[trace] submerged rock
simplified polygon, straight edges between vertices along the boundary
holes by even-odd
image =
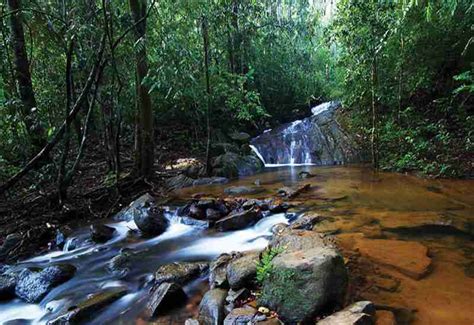
[[[150,318],[184,303],[186,301],[187,297],[181,286],[175,283],[164,282],[154,288],[153,288],[150,294],[144,313],[145,318]]]
[[[97,243],[104,243],[111,239],[115,232],[115,228],[104,225],[91,225],[90,229],[91,237],[92,240]]]
[[[48,325],[65,325],[83,323],[93,318],[94,314],[98,311],[124,296],[127,292],[126,287],[113,287],[100,292],[89,295],[86,299],[74,306],[70,307],[69,311],[53,320],[48,322]]]
[[[229,179],[226,177],[208,177],[204,178],[199,178],[193,181],[192,185],[195,186],[206,185],[225,184],[229,182]]]
[[[246,210],[242,212],[235,212],[224,218],[219,220],[215,223],[215,227],[220,231],[226,231],[237,230],[245,228],[255,223],[262,218],[262,214],[254,209]]]
[[[16,295],[23,300],[30,303],[36,303],[42,300],[46,295],[50,291],[55,287],[71,279],[75,273],[76,269],[74,266],[66,264],[62,264],[60,265],[50,266],[38,272],[32,271],[28,269],[24,269],[18,274],[18,278],[15,290]]]
[[[428,256],[428,248],[425,246],[417,242],[377,239],[367,239],[359,238],[355,243],[354,248],[367,257],[380,264],[393,268],[410,277],[416,279],[421,279],[431,271],[431,260]]]
[[[156,284],[160,284],[164,282],[171,282],[179,284],[183,284],[197,277],[204,271],[205,271],[208,265],[203,263],[194,263],[179,262],[165,265],[159,267],[155,274],[155,280]]]
[[[329,316],[317,322],[318,325],[332,325],[336,324],[345,325],[371,325],[375,324],[375,307],[372,302],[366,301],[361,301],[353,304],[348,307]]]
[[[207,324],[218,325],[222,324],[225,316],[224,311],[224,307],[225,301],[227,294],[227,290],[216,288],[208,291],[204,296],[200,304],[199,309],[199,314],[198,319],[201,324]]]
[[[245,195],[250,195],[257,194],[261,193],[265,191],[265,189],[261,187],[251,186],[233,186],[225,189],[224,192],[225,194],[234,196]]]

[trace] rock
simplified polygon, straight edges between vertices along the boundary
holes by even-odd
[[[159,267],[155,274],[155,281],[157,285],[158,285],[164,282],[170,282],[176,283],[181,285],[197,277],[207,268],[207,264],[199,263],[195,263],[178,262],[170,264],[164,265]]]
[[[24,301],[31,303],[37,303],[43,299],[51,289],[67,281],[72,278],[76,270],[74,266],[66,264],[62,264],[60,265],[50,266],[39,272],[32,271],[28,269],[23,269],[18,275],[17,283],[15,289],[15,294]]]
[[[249,141],[251,137],[248,133],[242,132],[235,132],[231,134],[230,133],[230,138],[235,141],[244,142],[245,142]]]
[[[334,324],[343,325],[371,325],[375,324],[374,320],[375,312],[375,306],[370,302],[364,301],[362,302],[358,302],[317,322],[318,325],[336,325]]]
[[[114,220],[121,221],[129,221],[133,220],[134,216],[137,211],[137,210],[154,205],[156,205],[156,201],[155,198],[148,193],[145,193],[137,199],[130,203],[127,207],[123,209],[118,213],[114,216]]]
[[[214,208],[216,201],[212,199],[201,199],[203,200],[199,200],[196,204],[197,207],[204,210],[211,208]]]
[[[91,238],[94,242],[99,243],[104,243],[111,239],[115,233],[115,229],[111,227],[104,225],[91,225],[90,228]]]
[[[200,325],[199,321],[195,319],[188,319],[185,321],[185,325]]]
[[[123,276],[127,274],[129,271],[131,264],[130,258],[131,254],[130,252],[124,251],[114,257],[108,262],[106,267],[108,271],[114,274]]]
[[[410,277],[419,280],[428,274],[431,268],[431,260],[428,256],[428,248],[420,243],[416,242],[394,240],[374,239],[357,239],[354,248],[357,250],[363,255],[382,265],[393,268]]]
[[[195,186],[205,185],[226,184],[230,181],[229,180],[227,177],[209,177],[205,178],[200,178],[193,181],[192,185]]]
[[[256,322],[257,325],[282,325],[285,323],[281,322],[278,318],[270,318],[265,320]]]
[[[209,209],[206,209],[206,219],[213,221],[215,221],[221,218],[221,214],[216,210],[211,208],[207,208]]]
[[[212,289],[205,294],[200,304],[199,309],[199,314],[198,319],[201,324],[212,325],[218,325],[222,324],[225,316],[224,313],[224,307],[225,299],[227,295],[227,290],[216,288],[217,289]]]
[[[319,215],[312,214],[310,215],[304,215],[299,218],[293,222],[290,226],[291,229],[297,229],[312,230],[314,226],[315,225],[323,220],[323,217]]]
[[[134,219],[133,219],[137,226],[144,235],[151,236],[156,236],[160,235],[165,232],[169,225],[168,219],[164,216],[164,211],[160,208],[153,205],[149,207],[144,207],[136,209],[134,213]]]
[[[217,200],[215,207],[214,207],[221,215],[223,217],[229,214],[229,210],[226,205],[224,201],[220,200],[218,202]]]
[[[256,275],[257,267],[257,263],[259,260],[259,253],[249,253],[233,260],[229,262],[226,272],[228,282],[230,287],[234,290],[238,290],[246,286],[250,286],[254,283]]]
[[[210,224],[209,221],[205,220],[200,220],[189,217],[181,217],[181,223],[185,224],[186,225],[190,225],[201,229],[205,229],[209,228]]]
[[[230,254],[222,254],[215,260],[211,263],[210,268],[209,282],[211,289],[216,288],[226,287],[228,285],[227,278],[227,267],[228,263],[232,260],[233,256]]]
[[[230,289],[226,298],[226,302],[230,304],[234,304],[239,301],[242,301],[247,299],[251,296],[251,292],[246,288],[242,288],[236,291],[232,289]]]
[[[307,179],[316,176],[307,171],[302,171],[298,173],[299,178],[303,179]]]
[[[295,189],[287,187],[280,188],[278,191],[278,193],[280,196],[284,196],[291,199],[294,198],[304,192],[309,190],[311,188],[311,184],[305,184],[301,186],[300,186]]]
[[[276,203],[272,202],[269,206],[269,211],[272,213],[281,213],[285,212],[290,208],[290,204],[289,204],[286,202],[278,202]]]
[[[253,319],[257,312],[257,310],[256,309],[249,306],[245,306],[245,307],[233,309],[226,317],[224,320],[224,325],[236,325],[251,324]]]
[[[262,170],[263,165],[259,158],[253,155],[242,156],[235,153],[229,152],[214,158],[211,164],[212,166],[212,174],[215,176],[219,176],[229,178],[233,178],[252,175]]]
[[[314,248],[322,247],[330,245],[321,234],[312,231],[298,230],[292,230],[282,226],[277,229],[275,228],[274,236],[270,242],[270,246],[275,248],[279,248],[286,252],[291,251],[304,250],[308,250]]]
[[[341,107],[341,103],[331,102],[313,108],[316,114],[310,117],[279,126],[270,130],[251,140],[250,144],[258,151],[264,161],[268,164],[286,164],[293,163],[298,164],[310,162],[316,165],[332,165],[336,164],[366,161],[366,157],[362,157],[361,151],[356,145],[356,143],[341,126],[337,121],[336,116],[337,109]],[[287,136],[291,133],[292,140],[295,145],[291,146]]]
[[[273,269],[268,278],[263,281],[262,292],[259,303],[276,311],[284,322],[303,322],[311,319],[323,310],[329,310],[343,304],[347,287],[348,277],[342,256],[333,248],[317,243],[314,248],[305,249],[287,250],[277,255],[272,261]],[[308,244],[300,244],[293,247],[304,247]]]
[[[186,301],[187,297],[181,286],[175,283],[162,282],[159,286],[155,286],[152,290],[149,297],[144,313],[145,318],[149,319],[163,312],[163,311],[167,311],[177,306],[182,304]]]
[[[187,176],[187,172],[183,173],[181,173],[175,176],[171,177],[166,180],[166,187],[171,191],[175,191],[184,188],[192,186],[196,180],[188,175]]]
[[[96,312],[124,296],[127,292],[126,287],[113,287],[101,292],[95,293],[87,296],[87,298],[75,306],[70,307],[70,311],[69,311],[53,320],[48,322],[48,325],[56,325],[71,324],[84,323],[92,318]]]
[[[18,246],[22,243],[22,238],[21,234],[16,233],[12,233],[12,234],[7,235],[3,243],[0,247],[0,261],[4,261],[8,258],[10,253]]]
[[[215,224],[216,229],[220,231],[226,231],[237,230],[245,228],[252,225],[262,218],[261,213],[253,209],[248,210],[241,212],[233,212],[228,216],[222,219],[218,220]]]
[[[258,194],[264,192],[265,190],[264,188],[253,186],[233,186],[225,189],[224,192],[225,194],[234,196],[245,195],[249,195]]]
[[[197,204],[193,204],[189,207],[189,211],[188,213],[190,217],[201,220],[205,218],[206,214],[205,215],[205,210],[197,206]]]
[[[0,276],[0,301],[3,300],[13,299],[15,296],[15,288],[17,281],[16,277],[12,275],[8,274],[3,274],[1,275]]]
[[[382,310],[378,310],[376,313],[376,325],[397,325],[397,323],[394,314],[390,311]]]

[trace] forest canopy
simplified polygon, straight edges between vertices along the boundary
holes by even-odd
[[[2,0],[0,10],[1,23],[0,62],[0,180],[10,187],[9,179],[20,172],[14,183],[28,173],[45,183],[59,183],[59,192],[67,191],[88,152],[100,156],[107,164],[103,178],[117,182],[124,171],[147,176],[156,166],[183,152],[208,160],[216,143],[228,142],[230,134],[244,131],[256,136],[267,128],[308,115],[312,106],[327,100],[341,100],[345,108],[340,120],[370,150],[374,166],[399,171],[418,171],[435,176],[466,176],[471,167],[473,152],[472,94],[474,90],[473,43],[473,3],[464,0],[418,1],[341,0],[335,6],[332,1],[302,0],[158,0],[78,0],[47,1],[25,0]]]

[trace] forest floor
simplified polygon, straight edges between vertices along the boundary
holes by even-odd
[[[2,254],[1,245],[5,243],[8,235],[13,234],[10,239],[8,254],[3,257],[3,262],[11,262],[35,255],[54,247],[56,234],[58,230],[66,233],[80,225],[89,224],[101,219],[110,217],[143,193],[148,192],[159,198],[165,198],[167,194],[165,179],[174,175],[178,171],[168,170],[163,167],[181,157],[186,157],[190,153],[176,146],[167,146],[178,150],[160,150],[157,154],[157,160],[154,175],[146,180],[132,177],[131,173],[133,165],[132,145],[123,146],[121,157],[122,169],[120,181],[115,184],[115,175],[108,173],[109,168],[102,144],[96,142],[90,145],[84,156],[73,184],[69,187],[67,199],[63,204],[59,203],[55,182],[41,178],[25,177],[15,189],[4,195],[0,202],[0,262],[2,262]]]

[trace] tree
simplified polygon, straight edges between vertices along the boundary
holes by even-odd
[[[154,158],[154,120],[152,104],[148,86],[143,82],[148,73],[148,62],[146,46],[147,5],[147,0],[130,0],[129,4],[134,23],[135,41],[136,79],[136,107],[137,109],[135,133],[135,167],[138,174],[142,176],[150,176],[153,170]]]
[[[46,138],[44,129],[41,125],[38,115],[38,109],[32,82],[29,63],[26,49],[23,25],[23,20],[21,0],[8,0],[8,4],[10,12],[10,24],[13,48],[16,81],[18,85],[19,93],[22,104],[21,111],[21,115],[32,144],[37,148],[43,147],[46,142]]]

